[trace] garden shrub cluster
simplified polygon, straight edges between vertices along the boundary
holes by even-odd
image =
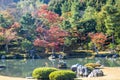
[[[92,63],[88,63],[83,66],[85,66],[92,69],[93,68],[100,67],[102,65],[100,64]]]
[[[49,67],[40,67],[42,68],[37,68],[33,70],[32,77],[36,79],[49,80],[74,80],[74,79],[76,76],[75,72],[74,72],[70,70],[59,70],[55,68]]]
[[[49,75],[50,73],[58,70],[58,69],[50,67],[41,67],[43,68],[38,68],[34,69],[32,74],[33,78],[38,79],[43,79],[44,80],[49,79]]]
[[[91,66],[86,66],[88,70],[92,71],[93,70],[95,69]]]
[[[77,75],[73,72],[69,70],[59,70],[54,72],[53,72],[49,75],[49,79],[52,80],[74,80],[74,79],[76,76]]]

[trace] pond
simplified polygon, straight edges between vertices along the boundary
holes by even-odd
[[[0,60],[0,66],[3,65],[1,66],[6,66],[6,68],[1,70],[0,71],[0,75],[8,76],[17,77],[30,77],[32,73],[33,70],[38,67],[43,67],[45,64],[46,62],[48,65],[49,66],[53,66],[51,62],[47,59],[26,59],[28,60],[24,59],[24,60],[13,59],[9,60],[11,59],[7,60]],[[69,67],[74,64],[78,63],[83,65],[87,63],[99,61],[105,66],[110,67],[120,67],[120,60],[119,58],[115,59],[109,58],[110,59],[100,58],[89,59],[81,58],[73,58],[69,59],[67,59],[63,60],[66,61],[68,66]],[[55,62],[56,67],[57,67],[58,61],[57,59]]]

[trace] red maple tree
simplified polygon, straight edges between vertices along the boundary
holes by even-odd
[[[36,13],[39,18],[43,19],[44,23],[47,23],[53,25],[58,25],[59,22],[60,24],[63,20],[63,17],[61,17],[57,14],[49,10],[48,9],[48,5],[44,5],[46,4],[42,5],[41,5],[40,9],[36,11],[38,12]]]
[[[105,44],[106,39],[107,41],[107,36],[102,33],[94,33],[96,34],[90,33],[89,35],[91,39],[92,43],[93,43],[99,46],[103,46],[103,44]]]
[[[39,17],[42,22],[36,30],[38,34],[37,35],[37,39],[35,39],[34,44],[36,46],[38,46],[51,49],[53,50],[51,51],[59,49],[59,46],[63,45],[65,40],[65,37],[69,35],[68,34],[65,30],[60,29],[59,25],[63,20],[64,19],[57,14],[49,10],[48,9],[48,5],[41,5],[40,9],[38,11],[37,9],[37,14],[36,12],[38,19]]]
[[[37,29],[38,35],[36,40],[35,38],[34,45],[37,46],[38,46],[52,49],[53,50],[54,49],[55,50],[59,48],[59,46],[64,45],[64,41],[66,36],[68,36],[68,33],[65,31],[61,29],[57,26],[53,26],[55,27],[50,27],[50,29],[46,29],[42,27],[38,27]]]
[[[15,22],[10,28],[4,28],[0,27],[0,38],[2,38],[1,44],[5,44],[6,53],[7,52],[9,52],[8,47],[8,46],[10,42],[11,41],[17,39],[17,32],[14,30],[20,26],[19,23]]]

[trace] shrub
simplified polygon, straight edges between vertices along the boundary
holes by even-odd
[[[73,71],[67,70],[57,70],[59,71],[55,71],[50,74],[49,77],[50,80],[75,80],[73,79],[77,76],[76,75]]]
[[[40,79],[44,80],[49,79],[49,74],[54,71],[58,71],[57,70],[56,68],[46,67],[41,67],[43,68],[38,68],[34,69],[32,74],[33,78],[38,79]]]
[[[86,66],[88,70],[92,71],[94,68],[91,66]]]
[[[87,67],[91,67],[90,66],[93,68],[100,67],[102,65],[100,64],[92,63],[88,63],[84,65]]]

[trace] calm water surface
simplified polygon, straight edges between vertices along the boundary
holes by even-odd
[[[32,72],[35,68],[42,67],[46,64],[44,63],[48,63],[48,66],[53,66],[51,62],[52,61],[50,61],[47,59],[33,59],[23,60],[14,59],[10,60],[0,60],[0,66],[3,65],[1,66],[6,66],[6,68],[2,70],[0,70],[0,75],[10,76],[17,77],[30,77],[32,73]],[[69,59],[63,60],[67,62],[68,67],[69,67],[74,64],[78,63],[82,65],[86,64],[87,63],[100,61],[102,65],[103,64],[104,66],[113,67],[120,67],[120,59],[114,59],[108,58],[110,59],[100,58],[89,59],[79,58],[71,58],[73,59]],[[57,59],[55,62],[55,67],[57,67],[58,61]]]

